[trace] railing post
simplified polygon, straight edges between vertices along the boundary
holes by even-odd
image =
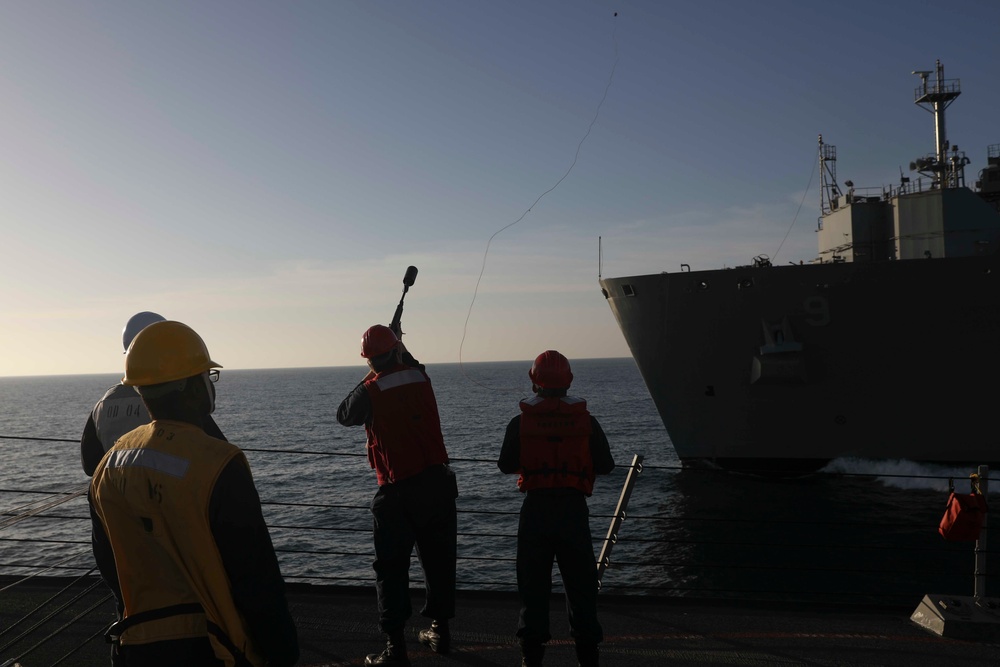
[[[976,542],[975,551],[975,570],[974,599],[977,604],[981,599],[986,597],[986,582],[988,525],[989,516],[988,507],[988,481],[989,467],[981,464],[978,468],[978,481],[979,489],[987,503],[987,511],[984,515],[982,527],[980,535]]]
[[[624,519],[630,497],[637,477],[642,471],[643,456],[636,454],[633,458],[624,484],[606,537],[603,543],[597,563],[598,577],[598,585],[600,586],[603,575],[610,563],[610,553],[618,538],[617,534]]]

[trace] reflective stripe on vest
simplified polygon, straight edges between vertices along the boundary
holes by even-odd
[[[421,382],[426,382],[426,378],[419,370],[413,369],[408,369],[378,377],[375,381],[376,386],[378,386],[379,390],[384,391],[406,385]]]
[[[106,463],[106,468],[142,467],[169,475],[173,477],[183,478],[190,464],[190,460],[163,452],[147,449],[117,449],[110,454]]]

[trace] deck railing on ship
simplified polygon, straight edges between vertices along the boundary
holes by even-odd
[[[930,476],[818,472],[793,479],[738,475],[719,470],[634,462],[619,467],[606,485],[619,487],[641,465],[636,494],[657,493],[676,500],[653,511],[604,513],[591,509],[596,554],[610,540],[616,551],[604,564],[602,594],[685,597],[770,602],[913,606],[928,592],[971,594],[974,580],[974,558],[971,544],[945,542],[936,533],[944,501],[902,509],[883,484],[887,477],[926,482]],[[0,629],[0,666],[9,655],[23,656],[45,642],[45,633],[65,632],[76,620],[91,614],[114,615],[112,599],[96,574],[90,545],[85,483],[69,488],[0,488],[0,593],[31,581],[58,579],[64,586],[48,599],[34,601],[18,622]],[[368,503],[296,502],[265,497],[261,499],[286,580],[335,587],[373,584]],[[496,503],[459,501],[458,587],[469,590],[515,591],[514,555],[517,527],[517,505],[501,506]],[[245,449],[252,456],[359,456],[355,453]],[[482,465],[495,475],[495,460],[456,458],[452,464],[470,474]],[[420,568],[414,566],[412,586],[422,587]],[[995,577],[979,572],[980,580],[993,590]],[[53,664],[72,663],[71,653]],[[979,569],[1000,572],[993,562]],[[980,557],[994,560],[997,552],[988,552]],[[80,637],[81,646],[97,636]]]

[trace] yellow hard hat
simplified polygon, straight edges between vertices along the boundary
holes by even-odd
[[[221,365],[211,360],[203,339],[190,327],[180,322],[167,320],[151,324],[140,331],[132,341],[126,353],[125,376],[121,383],[131,386],[145,386],[165,383],[198,375],[212,368],[221,368]]]

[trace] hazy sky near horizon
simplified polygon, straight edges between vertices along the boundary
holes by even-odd
[[[914,70],[931,70],[940,58],[947,77],[961,79],[963,94],[948,111],[949,138],[971,158],[970,176],[986,165],[986,145],[1000,143],[999,2],[871,2],[598,0],[467,0],[287,2],[36,1],[0,3],[0,282],[0,376],[117,372],[123,365],[119,332],[132,313],[151,309],[201,332],[214,358],[228,368],[356,365],[363,329],[391,318],[408,264],[420,269],[403,314],[405,341],[420,361],[434,363],[529,359],[551,347],[573,358],[629,356],[628,349],[598,286],[598,237],[602,237],[605,276],[738,266],[763,253],[782,263],[814,258],[819,200],[816,135],[837,146],[839,179],[877,187],[897,181],[900,167],[934,149],[933,117],[913,104]]]

